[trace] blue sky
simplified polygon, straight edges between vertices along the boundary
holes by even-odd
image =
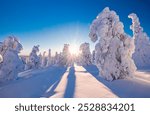
[[[89,28],[90,24],[95,17],[102,11],[102,9],[108,6],[110,9],[115,10],[120,17],[120,20],[124,23],[125,31],[132,36],[132,32],[129,28],[131,21],[127,16],[133,12],[137,14],[140,19],[141,24],[147,34],[150,35],[149,18],[150,20],[150,1],[148,0],[0,0],[0,41],[2,41],[9,35],[14,35],[18,37],[23,45],[24,49],[22,53],[24,54],[28,54],[33,46],[39,44],[41,48],[41,52],[50,48],[52,49],[53,53],[56,51],[61,51],[64,43],[75,44],[75,43],[79,45],[83,42],[90,42],[91,48],[94,49],[94,43],[91,42],[88,36]]]

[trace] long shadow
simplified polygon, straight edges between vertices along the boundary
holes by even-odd
[[[104,84],[107,87],[116,95],[119,97],[124,98],[145,98],[150,97],[150,93],[148,93],[150,90],[150,85],[146,87],[145,86],[145,85],[140,83],[139,81],[134,79],[133,81],[132,77],[129,81],[129,79],[125,79],[115,80],[111,82],[108,81],[104,79],[98,75],[99,72],[96,66],[95,67],[93,66],[84,66],[85,69],[96,78],[99,82]]]
[[[55,83],[50,86],[50,89],[46,89],[48,90],[41,96],[43,97],[47,97],[48,99],[51,95],[52,96],[58,92],[55,92],[55,90],[60,82],[62,77],[62,75]]]
[[[88,72],[94,76],[98,76],[99,75],[99,71],[97,67],[94,65],[90,65],[86,66],[83,66],[86,70]]]
[[[63,75],[66,71],[67,68],[59,67],[51,67],[53,68],[48,68],[40,72],[32,74],[33,73],[28,73],[31,74],[31,77],[25,79],[21,79],[14,81],[14,82],[4,86],[0,89],[0,97],[9,98],[35,98],[44,97],[45,92],[51,87],[52,87],[51,90],[45,97],[51,96],[54,93],[52,93],[55,89],[57,86]]]
[[[76,81],[75,72],[75,68],[73,67],[72,66],[69,70],[69,74],[67,78],[67,84],[66,89],[64,94],[64,98],[73,98],[74,97],[75,87]]]

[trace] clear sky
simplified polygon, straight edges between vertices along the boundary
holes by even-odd
[[[137,14],[140,19],[141,24],[147,34],[150,35],[150,28],[149,24],[150,14],[150,0],[0,0],[0,41],[2,41],[9,35],[14,35],[19,38],[19,39],[22,44],[24,49],[22,53],[24,54],[28,54],[33,46],[39,44],[42,52],[51,48],[53,53],[56,51],[61,51],[64,43],[75,44],[79,45],[83,42],[89,42],[92,48],[94,48],[94,43],[91,42],[88,36],[89,28],[90,24],[95,18],[102,10],[104,8],[108,6],[110,9],[115,10],[120,17],[120,19],[124,24],[125,30],[128,34],[132,35],[132,31],[128,28],[131,24],[131,20],[126,16],[133,12]]]

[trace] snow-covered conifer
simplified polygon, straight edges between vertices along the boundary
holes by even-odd
[[[70,65],[71,60],[71,56],[69,50],[69,44],[64,44],[64,47],[62,53],[61,57],[62,55],[61,65],[66,66]]]
[[[0,81],[3,82],[8,80],[12,80],[16,79],[18,72],[20,72],[24,67],[22,61],[18,55],[22,49],[22,46],[16,37],[12,36],[9,36],[9,37],[5,39],[3,43],[1,43],[0,48],[0,53],[2,57],[2,62],[0,64]]]
[[[92,64],[95,64],[95,50],[93,50],[92,55]]]
[[[40,67],[44,67],[43,68],[47,66],[47,62],[46,51],[43,52],[42,61],[42,66]]]
[[[32,49],[32,52],[30,53],[29,58],[27,65],[28,69],[36,69],[40,68],[41,64],[40,66],[40,58],[37,53],[39,52],[39,45],[36,46],[35,45]]]
[[[84,43],[80,45],[80,52],[81,50],[80,59],[80,64],[83,65],[88,65],[92,64],[91,59],[92,59],[91,56],[90,48],[89,43]]]
[[[49,49],[48,53],[47,62],[47,66],[53,65],[52,64],[52,58],[51,53],[51,49]]]
[[[140,68],[145,68],[150,67],[150,43],[149,39],[150,39],[144,31],[143,33],[143,29],[140,25],[139,19],[136,14],[132,13],[131,13],[128,17],[132,19],[132,26],[131,24],[130,28],[133,32],[133,38],[135,42],[135,51],[133,55],[133,58],[137,67]]]
[[[124,27],[123,23],[119,20],[119,16],[117,15],[115,11],[111,11],[107,6],[97,17],[92,23],[90,27],[90,31],[89,35],[92,41],[95,42],[98,40],[98,42],[95,47],[95,54],[96,64],[100,72],[100,75],[106,79],[107,80],[111,81],[117,79],[125,78],[128,77],[132,77],[136,69],[136,67],[133,60],[132,59],[132,55],[134,51],[134,40],[128,35],[124,32]]]

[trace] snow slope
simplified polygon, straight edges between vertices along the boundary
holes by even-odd
[[[139,70],[136,72],[134,77],[133,78],[129,78],[117,80],[110,82],[109,82],[98,76],[98,71],[96,67],[94,66],[87,66],[89,67],[85,67],[87,71],[93,75],[98,81],[102,83],[106,86],[115,94],[119,97],[126,98],[150,98],[150,74],[147,69],[146,71],[144,70],[139,71],[141,70]]]
[[[22,97],[26,98],[29,97],[33,97],[35,98],[40,97],[45,93],[48,88],[54,84],[58,83],[60,79],[66,70],[66,68],[56,67],[50,68],[52,67],[40,70],[33,70],[21,73],[19,77],[22,77],[17,80],[5,85],[1,86],[0,87],[0,97]],[[51,95],[54,93],[51,89],[51,92],[48,92],[50,96]]]
[[[70,67],[66,68],[62,67],[51,67],[43,69],[37,70],[30,70],[23,72],[18,75],[20,77],[15,81],[9,82],[4,84],[0,84],[0,97],[19,97],[29,98],[27,97],[36,98],[42,97],[51,98],[73,98],[71,97],[80,98],[86,97],[89,98],[95,98],[126,97],[150,97],[150,73],[147,71],[139,71],[134,75],[137,77],[132,78],[122,79],[109,82],[98,76],[99,72],[96,66],[79,66],[75,65],[74,67]]]
[[[85,98],[83,97],[90,98],[107,97],[118,97],[110,91],[106,86],[99,82],[88,72],[81,66],[75,66],[70,68],[69,69],[66,73],[67,74],[62,77],[62,80],[56,89],[57,94],[56,94],[51,97],[61,97],[68,98],[72,97],[79,98]]]

